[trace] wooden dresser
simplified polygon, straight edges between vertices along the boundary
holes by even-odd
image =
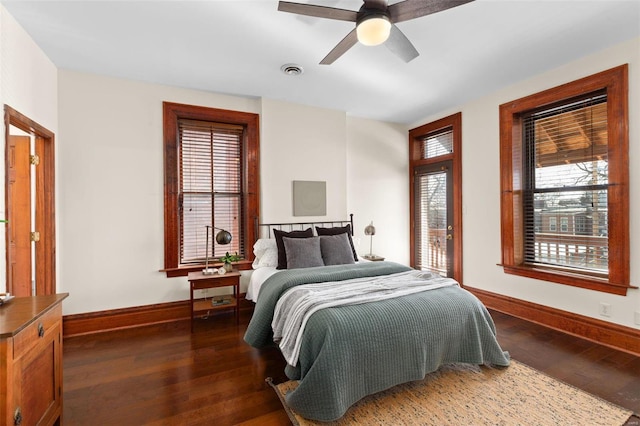
[[[68,293],[54,295],[27,297],[17,297],[0,307],[0,425],[45,425],[62,424],[62,302],[68,295]]]

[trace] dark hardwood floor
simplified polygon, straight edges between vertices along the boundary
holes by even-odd
[[[289,421],[275,393],[264,381],[269,375],[277,382],[287,380],[283,372],[285,364],[277,349],[255,350],[243,342],[243,335],[251,315],[251,310],[244,310],[238,326],[232,315],[222,313],[207,320],[196,320],[194,334],[190,333],[188,320],[121,331],[67,338],[64,342],[64,425],[287,425]],[[559,379],[640,414],[640,358],[493,311],[501,346],[510,352],[513,358]],[[640,425],[640,419],[634,417],[628,424]]]

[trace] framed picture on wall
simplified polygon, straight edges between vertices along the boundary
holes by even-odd
[[[293,181],[293,216],[326,216],[326,181]]]

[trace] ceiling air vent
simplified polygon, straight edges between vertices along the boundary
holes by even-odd
[[[294,64],[286,64],[281,67],[281,71],[285,74],[291,76],[297,76],[303,74],[303,69],[301,66]]]

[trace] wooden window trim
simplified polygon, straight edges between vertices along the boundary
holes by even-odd
[[[630,257],[629,216],[628,68],[627,64],[500,105],[501,214],[502,265],[505,273],[517,275],[619,295],[626,295],[627,289],[631,288],[629,270]],[[594,274],[581,274],[561,268],[546,268],[523,264],[523,234],[522,225],[516,222],[514,211],[518,212],[523,207],[516,205],[516,196],[522,189],[522,184],[513,176],[522,176],[523,164],[513,159],[519,157],[518,147],[522,147],[521,115],[528,111],[594,92],[605,89],[607,96],[608,137],[610,142],[608,146],[609,170],[609,267],[608,278],[599,277]]]
[[[453,226],[456,231],[456,236],[454,240],[454,247],[453,278],[462,285],[463,274],[462,261],[463,245],[462,210],[462,114],[460,112],[420,126],[409,131],[409,146],[410,164],[409,171],[410,193],[410,266],[415,267],[416,263],[415,240],[414,229],[415,231],[414,168],[422,166],[451,160],[453,164]],[[453,153],[426,159],[421,159],[420,140],[427,135],[444,129],[453,129]]]
[[[179,237],[178,208],[179,184],[178,119],[187,119],[228,123],[242,125],[245,129],[243,168],[246,172],[243,177],[243,191],[245,195],[243,211],[244,219],[243,233],[245,237],[246,259],[237,263],[237,269],[250,269],[254,254],[252,248],[257,238],[255,226],[259,216],[259,115],[257,114],[167,102],[163,102],[164,184],[164,267],[161,271],[166,272],[167,277],[186,276],[188,272],[200,270],[204,265],[179,266]]]

